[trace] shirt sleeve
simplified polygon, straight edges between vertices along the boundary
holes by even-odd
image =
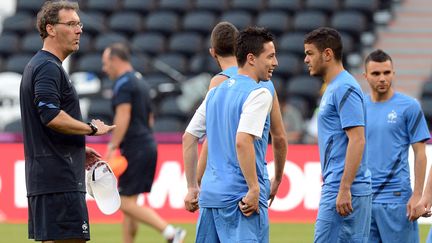
[[[208,95],[211,92],[209,91],[206,96],[204,100],[196,111],[189,124],[186,129],[186,132],[190,133],[196,137],[201,138],[206,134],[206,106]]]
[[[34,103],[37,108],[38,113],[43,124],[47,124],[59,114],[61,109],[60,106],[60,97],[61,87],[60,82],[62,78],[62,72],[56,64],[48,62],[41,67],[39,71],[35,74],[34,83],[34,97],[35,95]]]
[[[243,105],[242,113],[240,117],[239,125],[237,131],[238,132],[244,132],[255,136],[256,137],[261,138],[267,116],[271,110],[273,97],[268,89],[264,88],[260,88],[251,92]]]
[[[405,112],[406,114],[406,120],[409,137],[410,142],[411,144],[426,140],[430,138],[430,135],[426,121],[423,113],[418,102],[414,100],[413,101],[412,103]]]
[[[120,83],[115,92],[113,99],[113,105],[116,106],[125,103],[132,103],[132,100],[134,87],[132,87],[132,83],[129,79],[125,79],[125,81]]]
[[[363,101],[363,95],[359,90],[352,86],[345,85],[340,87],[337,91],[335,95],[335,99],[336,108],[339,114],[341,126],[344,128],[360,126],[365,126],[365,109]]]

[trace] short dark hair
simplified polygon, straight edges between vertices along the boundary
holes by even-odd
[[[273,41],[274,39],[273,35],[265,28],[259,27],[249,27],[241,31],[237,40],[236,56],[237,62],[239,67],[243,67],[246,62],[247,56],[250,53],[258,57],[264,50],[264,44]]]
[[[42,39],[45,39],[48,35],[46,28],[46,25],[51,24],[51,25],[55,24],[59,22],[59,16],[58,14],[60,10],[64,9],[69,10],[73,10],[77,12],[79,11],[79,6],[77,2],[71,2],[63,0],[59,0],[61,1],[46,1],[41,8],[37,15],[37,21],[36,26]]]
[[[235,50],[236,40],[239,34],[238,29],[232,24],[228,22],[224,21],[219,23],[213,28],[210,39],[211,45],[217,55],[224,57],[231,56],[235,56]]]
[[[326,48],[330,48],[333,52],[336,60],[341,62],[342,58],[342,54],[343,46],[342,42],[341,37],[338,31],[332,28],[328,27],[321,27],[312,31],[305,36],[304,40],[304,44],[311,44],[315,45],[320,52],[323,52]]]
[[[127,45],[123,43],[117,42],[119,43],[114,43],[107,47],[110,51],[110,57],[116,56],[117,57],[124,61],[130,61],[130,51]]]
[[[388,61],[392,62],[392,58],[387,53],[380,49],[377,49],[369,54],[365,59],[364,63],[365,67],[370,61],[379,62],[384,62]]]

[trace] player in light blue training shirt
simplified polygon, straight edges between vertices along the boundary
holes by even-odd
[[[259,80],[269,80],[277,64],[275,49],[272,36],[266,29],[255,27],[250,27],[241,32],[238,38],[236,56],[239,67],[238,74],[225,81],[210,91],[190,122],[183,137],[183,153],[188,190],[185,200],[185,206],[187,210],[193,212],[199,207],[200,211],[195,242],[202,243],[235,242],[261,242],[265,243],[269,241],[269,229],[267,201],[270,195],[271,188],[275,187],[277,192],[278,184],[274,184],[268,177],[265,159],[265,153],[267,148],[269,127],[266,122],[269,118],[274,92],[261,84]],[[199,138],[208,135],[208,153],[207,164],[200,188],[198,185],[196,172],[198,156],[197,149]],[[283,171],[282,167],[274,172],[276,177],[281,178]]]
[[[327,86],[320,103],[318,117],[318,141],[323,180],[322,190],[317,219],[315,227],[314,242],[324,243],[333,242],[366,242],[369,234],[371,206],[371,189],[370,172],[367,168],[367,158],[364,154],[366,141],[365,137],[366,113],[364,105],[364,97],[361,89],[355,78],[344,69],[342,62],[342,42],[339,33],[332,28],[322,27],[307,34],[304,41],[305,55],[304,60],[308,67],[310,75],[321,77]]]
[[[235,54],[236,39],[239,33],[236,27],[232,24],[225,21],[220,22],[213,28],[210,39],[211,45],[209,52],[216,62],[222,71],[216,74],[210,81],[209,90],[217,86],[227,79],[232,77],[238,73],[238,66]],[[283,168],[285,164],[287,151],[287,140],[279,103],[276,90],[274,92],[272,108],[270,115],[270,119],[266,119],[266,125],[270,125],[271,144],[272,144],[275,166],[279,168]],[[197,174],[198,183],[200,184],[207,162],[207,140],[205,140],[202,145],[198,163]],[[259,83],[263,85],[273,92],[274,88],[272,81],[271,80]],[[271,189],[269,207],[271,205],[276,193],[276,187]],[[281,181],[283,178],[275,178],[276,181]]]
[[[210,84],[209,89],[215,87],[227,79],[233,77],[238,74],[238,66],[234,50],[235,50],[235,40],[238,34],[238,31],[235,26],[228,22],[223,21],[216,25],[212,32],[210,53],[214,58],[222,70],[222,71],[215,75]],[[259,82],[259,84],[268,89],[273,95],[273,101],[271,114],[271,118],[266,119],[265,130],[268,130],[269,126],[280,128],[275,132],[274,130],[270,130],[272,140],[272,144],[277,144],[273,147],[275,155],[275,162],[280,164],[285,162],[286,152],[286,141],[284,128],[277,95],[273,84],[271,80],[266,80],[268,81]],[[198,180],[200,183],[202,174],[198,173]],[[204,165],[206,161],[198,161]],[[273,191],[272,199],[275,197],[274,193]]]
[[[371,90],[370,95],[366,97],[367,120],[367,152],[369,159],[369,165],[372,175],[372,187],[373,191],[372,204],[371,231],[369,237],[369,242],[394,242],[415,243],[419,242],[419,234],[417,221],[410,221],[409,218],[413,213],[414,208],[421,198],[424,184],[426,163],[425,142],[431,137],[422,111],[418,102],[412,98],[393,90],[392,85],[394,74],[392,59],[388,54],[381,50],[375,50],[368,55],[365,60],[365,71],[364,75],[368,82]],[[408,152],[411,144],[414,152],[414,173],[415,177],[414,192],[411,188],[410,171],[408,160]]]

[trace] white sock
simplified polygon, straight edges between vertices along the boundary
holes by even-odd
[[[168,225],[163,231],[162,234],[165,239],[172,239],[174,236],[176,231],[174,227],[172,225]]]

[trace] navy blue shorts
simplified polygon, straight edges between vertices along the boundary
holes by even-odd
[[[76,239],[90,240],[90,233],[87,207],[84,192],[65,192],[63,193],[55,193],[32,196],[28,197],[28,229],[29,239],[33,239],[37,241]]]
[[[127,159],[128,163],[127,169],[125,171],[119,178],[118,186],[120,195],[129,196],[136,195],[145,192],[150,192],[154,179],[156,169],[157,159],[157,146],[153,143],[151,143],[147,146],[138,146],[132,149],[122,149],[122,155]]]

